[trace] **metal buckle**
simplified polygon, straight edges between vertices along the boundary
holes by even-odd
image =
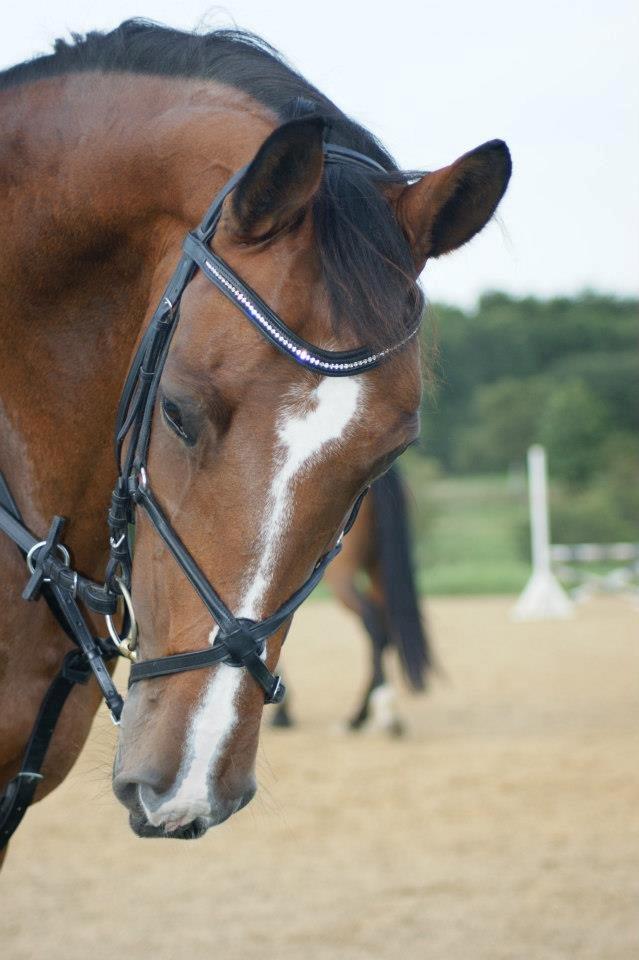
[[[110,545],[113,551],[118,549],[126,539],[126,532],[121,534],[121,535],[116,541],[112,535],[109,539]]]
[[[106,614],[105,619],[109,634],[115,646],[120,654],[128,659],[132,662],[136,662],[137,658],[137,651],[136,653],[138,630],[131,595],[123,579],[116,577],[115,579],[119,587],[121,596],[126,606],[129,619],[129,631],[127,637],[120,637],[113,623],[113,619],[111,614]]]

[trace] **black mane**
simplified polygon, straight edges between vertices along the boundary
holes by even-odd
[[[246,32],[224,29],[196,35],[141,20],[128,20],[109,33],[91,32],[84,37],[72,34],[72,42],[56,40],[53,54],[41,56],[0,73],[0,89],[74,72],[93,71],[137,73],[175,77],[207,78],[240,89],[275,112],[284,121],[315,111],[328,120],[331,141],[369,155],[384,167],[386,173],[373,173],[348,164],[329,164],[313,206],[319,252],[336,322],[344,322],[370,347],[394,343],[407,327],[415,324],[423,308],[422,294],[413,278],[414,268],[410,250],[391,209],[374,182],[407,183],[417,175],[399,171],[393,160],[373,135],[351,119],[284,61],[281,55],[260,38]]]

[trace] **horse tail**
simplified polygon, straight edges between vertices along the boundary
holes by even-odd
[[[372,487],[375,540],[390,636],[398,651],[405,676],[410,686],[415,690],[424,690],[427,676],[433,666],[432,649],[420,611],[412,560],[411,541],[406,493],[397,467],[392,467],[389,471],[375,482]]]

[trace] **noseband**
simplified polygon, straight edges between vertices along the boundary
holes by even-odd
[[[219,224],[224,200],[245,175],[246,166],[233,175],[214,200],[199,226],[185,238],[181,258],[136,352],[124,384],[116,419],[115,444],[118,475],[109,510],[110,554],[104,585],[96,584],[71,569],[68,554],[60,541],[64,518],[54,518],[46,540],[39,541],[24,524],[4,477],[0,473],[0,528],[24,553],[31,573],[22,598],[32,601],[44,596],[57,619],[79,649],[67,655],[44,700],[18,774],[0,798],[0,849],[19,823],[41,777],[39,771],[57,719],[73,684],[86,682],[92,670],[115,723],[119,723],[123,702],[103,661],[121,654],[135,661],[136,627],[130,595],[133,557],[131,536],[137,507],[141,507],[219,627],[213,645],[204,649],[133,663],[128,684],[225,663],[246,668],[264,692],[266,703],[280,702],[285,692],[281,678],[271,673],[264,661],[266,640],[285,623],[314,589],[328,564],[340,552],[343,537],[353,525],[366,490],[357,499],[335,544],[319,559],[307,580],[271,615],[259,621],[234,616],[181,541],[151,489],[147,465],[152,420],[161,377],[172,337],[180,317],[181,295],[198,270],[228,298],[271,345],[304,368],[329,377],[349,376],[369,371],[415,336],[419,323],[395,345],[375,351],[363,347],[348,351],[326,351],[297,336],[209,246]],[[384,168],[369,157],[337,144],[324,144],[325,163],[349,164],[384,173]],[[77,601],[106,617],[111,639],[94,638]],[[124,638],[119,636],[111,620],[121,599],[125,600]]]

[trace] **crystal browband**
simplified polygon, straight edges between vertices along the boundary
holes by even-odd
[[[227,268],[225,263],[212,252],[204,242],[190,233],[184,244],[185,253],[194,260],[210,281],[236,305],[259,331],[278,349],[306,368],[324,373],[330,376],[346,376],[372,369],[382,362],[385,358],[405,345],[418,331],[419,323],[402,339],[388,347],[373,351],[363,348],[352,351],[324,351],[294,334],[260,298],[254,291]]]

